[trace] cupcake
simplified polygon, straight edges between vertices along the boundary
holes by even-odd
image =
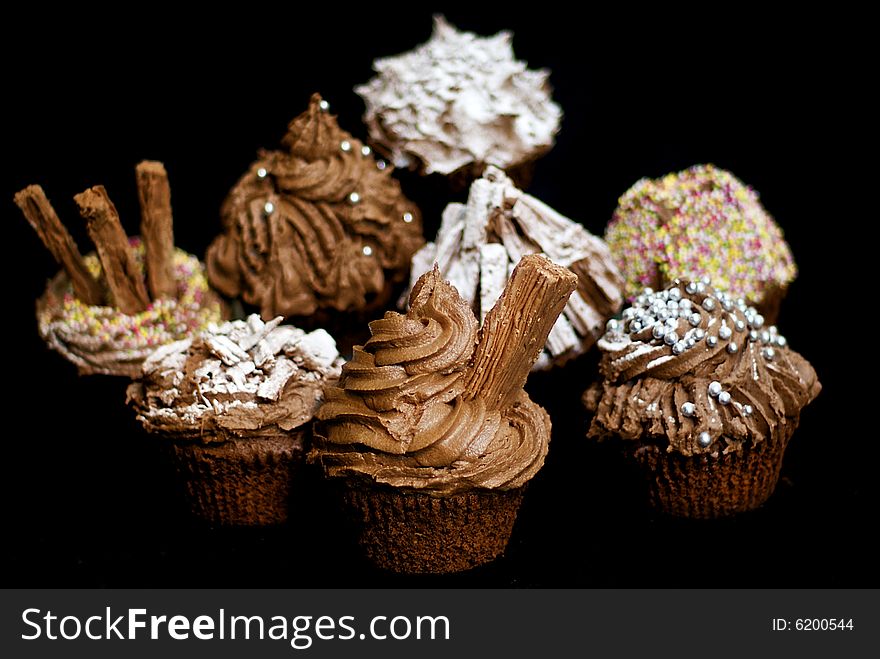
[[[578,285],[550,333],[534,367],[536,371],[560,364],[587,351],[604,331],[606,320],[619,311],[622,304],[622,279],[604,242],[537,199],[520,191],[500,169],[489,166],[482,177],[471,185],[467,204],[451,203],[445,209],[436,241],[425,245],[412,259],[411,285],[436,262],[442,275],[452,283],[482,322],[500,295],[515,264],[526,254],[543,253],[554,262],[568,268],[578,276]]]
[[[718,289],[757,307],[770,323],[776,321],[780,302],[798,272],[781,230],[759,202],[757,193],[728,172],[710,165],[698,165],[682,172],[654,180],[642,179],[622,196],[606,231],[605,238],[625,279],[626,295],[631,299],[644,287],[663,289],[677,277],[697,279],[708,276]]]
[[[183,486],[185,500],[193,515],[215,526],[254,526],[280,524],[287,520],[292,476],[302,463],[310,436],[311,419],[323,398],[324,387],[337,381],[342,363],[332,337],[320,328],[310,333],[281,323],[281,316],[265,323],[255,314],[247,318],[212,326],[195,337],[162,347],[143,363],[142,377],[128,388],[128,398],[145,430],[159,438],[168,452]]]
[[[366,107],[364,118],[371,142],[398,167],[415,169],[425,174],[436,173],[457,178],[466,183],[481,174],[486,165],[496,165],[520,180],[519,175],[527,179],[531,164],[553,146],[562,116],[561,108],[551,100],[548,70],[529,71],[524,63],[515,59],[511,44],[511,32],[501,32],[493,37],[483,38],[471,33],[458,31],[441,16],[435,16],[432,39],[409,53],[374,61],[377,76],[355,90],[364,100]]]
[[[577,281],[575,275],[541,256],[529,255],[518,265],[501,297],[480,330],[470,306],[435,269],[423,275],[413,290],[406,315],[390,312],[370,324],[371,338],[363,347],[356,347],[352,361],[344,366],[338,389],[331,386],[317,415],[315,443],[309,459],[320,465],[329,480],[340,484],[343,504],[358,530],[359,541],[368,557],[381,568],[404,573],[443,573],[464,570],[495,559],[507,545],[526,484],[543,465],[550,437],[550,419],[544,410],[532,402],[522,388],[532,364]]]
[[[102,186],[91,188],[74,197],[87,224],[89,234],[97,249],[97,254],[81,255],[73,239],[61,222],[40,186],[31,185],[15,194],[15,201],[44,244],[63,268],[48,284],[45,293],[37,302],[38,330],[47,344],[77,366],[80,374],[102,374],[136,377],[144,360],[159,347],[188,337],[221,318],[223,312],[219,298],[210,291],[202,265],[197,258],[174,247],[169,184],[162,163],[144,161],[136,169],[142,216],[140,238],[129,239],[122,228],[116,209]]]
[[[362,314],[383,307],[392,296],[393,286],[406,281],[411,256],[424,243],[419,210],[402,195],[398,182],[390,176],[391,168],[374,158],[370,149],[341,129],[326,103],[315,93],[306,112],[292,121],[283,140],[284,150],[264,151],[230,192],[221,209],[224,232],[209,247],[206,258],[209,282],[230,299],[240,297],[248,304],[257,307],[263,317],[283,316],[305,322],[330,326],[351,324]]]
[[[651,504],[667,514],[692,518],[715,518],[754,509],[768,499],[776,485],[786,447],[798,423],[800,412],[822,390],[814,369],[802,356],[790,349],[775,326],[767,327],[760,312],[710,287],[708,279],[699,281],[675,280],[668,289],[656,293],[647,287],[624,312],[623,321],[609,320],[608,331],[598,344],[603,354],[599,367],[604,380],[586,392],[584,402],[595,414],[588,432],[590,438],[619,440],[628,459],[637,464],[647,479]]]

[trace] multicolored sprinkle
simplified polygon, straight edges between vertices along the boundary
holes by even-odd
[[[630,300],[645,287],[664,288],[677,277],[695,279],[710,276],[716,287],[735,297],[742,297],[752,303],[759,303],[770,286],[786,287],[796,277],[797,269],[781,230],[760,204],[757,193],[730,173],[710,164],[697,166],[656,180],[642,179],[623,195],[606,231],[605,238],[625,279],[625,293]]]
[[[221,321],[221,310],[216,300],[209,300],[209,287],[203,266],[197,258],[179,249],[175,249],[173,263],[178,295],[177,299],[162,299],[152,302],[144,312],[133,315],[124,314],[112,306],[89,306],[76,298],[70,284],[64,291],[60,306],[51,306],[44,309],[39,321],[41,325],[50,323],[63,325],[68,333],[92,337],[109,351],[141,350],[146,347],[158,346],[185,338],[214,322]],[[137,265],[144,269],[144,249],[139,239],[133,237],[130,241]],[[83,257],[88,269],[98,279],[101,274],[101,265],[95,253]]]

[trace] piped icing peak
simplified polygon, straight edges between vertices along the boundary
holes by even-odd
[[[538,156],[552,147],[562,114],[560,108],[550,99],[549,71],[529,71],[524,63],[515,59],[511,43],[511,33],[506,31],[486,38],[467,32],[459,32],[441,16],[435,16],[433,34],[430,40],[410,52],[374,61],[377,76],[355,90],[366,101],[365,119],[371,139],[399,167],[419,167],[427,173],[450,174],[469,165],[479,169],[488,164],[509,168]]]
[[[697,281],[678,279],[666,290],[655,292],[648,287],[636,296],[632,306],[624,310],[622,320],[609,320],[607,333],[597,343],[603,354],[599,367],[605,382],[585,394],[585,402],[597,411],[589,435],[600,437],[613,435],[626,440],[639,440],[652,437],[669,443],[667,450],[689,455],[737,451],[746,441],[756,444],[780,433],[785,425],[797,422],[801,409],[818,396],[821,386],[811,365],[790,347],[775,326],[766,327],[760,313],[741,299],[735,299],[711,287],[709,278]]]
[[[316,445],[312,455],[330,476],[350,477],[401,488],[410,488],[440,496],[475,489],[515,489],[530,479],[542,466],[549,440],[549,416],[522,391],[522,383],[540,345],[573,288],[575,276],[543,257],[527,256],[482,332],[468,303],[440,275],[438,267],[424,274],[414,286],[406,315],[388,311],[383,319],[370,323],[372,338],[361,348],[356,348],[351,362],[345,364],[338,388],[329,388],[326,401],[317,414]],[[538,306],[543,317],[532,324]],[[534,351],[519,349],[520,344],[536,347]]]
[[[373,158],[371,150],[339,127],[326,102],[315,93],[306,112],[292,121],[283,142],[285,151],[265,151],[230,192],[221,210],[225,231],[210,245],[206,260],[211,283],[224,294],[259,307],[263,316],[309,316],[317,310],[358,311],[384,305],[395,282],[404,279],[412,255],[423,243],[419,210],[402,195],[398,182],[390,176],[391,169]]]

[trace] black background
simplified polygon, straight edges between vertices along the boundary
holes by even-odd
[[[500,12],[446,11],[453,24],[484,34],[512,28],[517,57],[553,70],[554,97],[566,113],[556,147],[538,164],[530,192],[600,235],[620,195],[637,180],[708,161],[730,170],[761,193],[762,202],[782,226],[801,271],[784,304],[780,324],[791,346],[812,361],[826,388],[805,412],[788,452],[778,491],[761,510],[729,520],[697,523],[665,519],[647,511],[617,463],[615,450],[585,441],[586,419],[577,399],[593,375],[589,359],[528,383],[535,399],[548,406],[555,424],[546,468],[534,479],[505,558],[469,573],[445,577],[403,577],[377,572],[361,559],[312,482],[303,482],[289,528],[264,531],[213,531],[195,526],[180,512],[153,441],[142,433],[124,402],[124,382],[109,377],[78,378],[74,368],[43,345],[36,332],[32,305],[57,267],[11,201],[15,190],[40,182],[85,252],[89,244],[71,197],[92,184],[105,184],[131,234],[139,223],[133,165],[143,159],[163,160],[171,178],[177,245],[200,256],[219,229],[218,210],[225,194],[262,146],[273,147],[315,90],[328,99],[344,128],[363,138],[362,104],[351,87],[370,78],[372,58],[410,49],[430,37],[430,11],[375,6],[354,12],[338,7],[307,15],[255,3],[239,14],[186,19],[176,14],[117,16],[109,29],[88,14],[56,18],[47,32],[46,15],[4,20],[2,73],[5,91],[1,191],[6,304],[3,469],[5,516],[3,583],[8,586],[313,586],[544,586],[679,587],[878,586],[875,553],[868,538],[877,518],[873,474],[878,456],[876,433],[852,419],[854,387],[838,349],[852,337],[831,332],[833,274],[843,274],[860,216],[848,208],[858,174],[845,149],[859,150],[863,136],[850,109],[850,86],[840,73],[860,58],[831,39],[848,34],[829,16],[801,14],[776,21],[736,6],[712,14],[652,15],[633,10],[611,18],[587,13],[578,18],[544,5]],[[452,198],[442,183],[402,174],[404,191],[424,209],[427,236],[432,238],[442,209]]]

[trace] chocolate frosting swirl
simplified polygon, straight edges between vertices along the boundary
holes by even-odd
[[[230,192],[221,210],[225,231],[210,245],[206,259],[209,279],[214,287],[229,297],[240,297],[259,308],[263,316],[308,316],[323,308],[342,312],[366,309],[385,304],[395,283],[405,278],[412,254],[423,244],[419,210],[402,195],[398,182],[390,176],[391,168],[375,160],[366,146],[341,129],[318,94],[313,95],[308,110],[292,121],[282,142],[287,151],[263,151]]]
[[[482,398],[463,395],[477,341],[478,325],[472,310],[452,286],[442,280],[437,268],[420,278],[411,295],[410,308],[406,315],[388,311],[382,319],[369,323],[372,337],[362,348],[356,347],[352,361],[344,365],[339,387],[330,387],[317,415],[316,444],[311,457],[321,464],[328,476],[361,478],[397,487],[410,488],[440,496],[477,488],[506,490],[521,486],[540,469],[547,451],[550,426],[548,415],[522,392],[514,404],[502,411],[490,409]]]
[[[588,434],[594,437],[616,436],[626,440],[656,439],[668,444],[668,450],[687,455],[726,453],[739,450],[745,442],[757,443],[777,438],[788,424],[797,424],[800,412],[822,390],[814,369],[802,356],[787,347],[787,341],[775,327],[764,328],[764,319],[755,309],[714,290],[706,279],[698,282],[677,279],[667,290],[655,293],[648,287],[624,313],[622,321],[609,321],[608,331],[597,344],[603,353],[600,369],[605,381],[585,393],[585,404],[597,411]]]

